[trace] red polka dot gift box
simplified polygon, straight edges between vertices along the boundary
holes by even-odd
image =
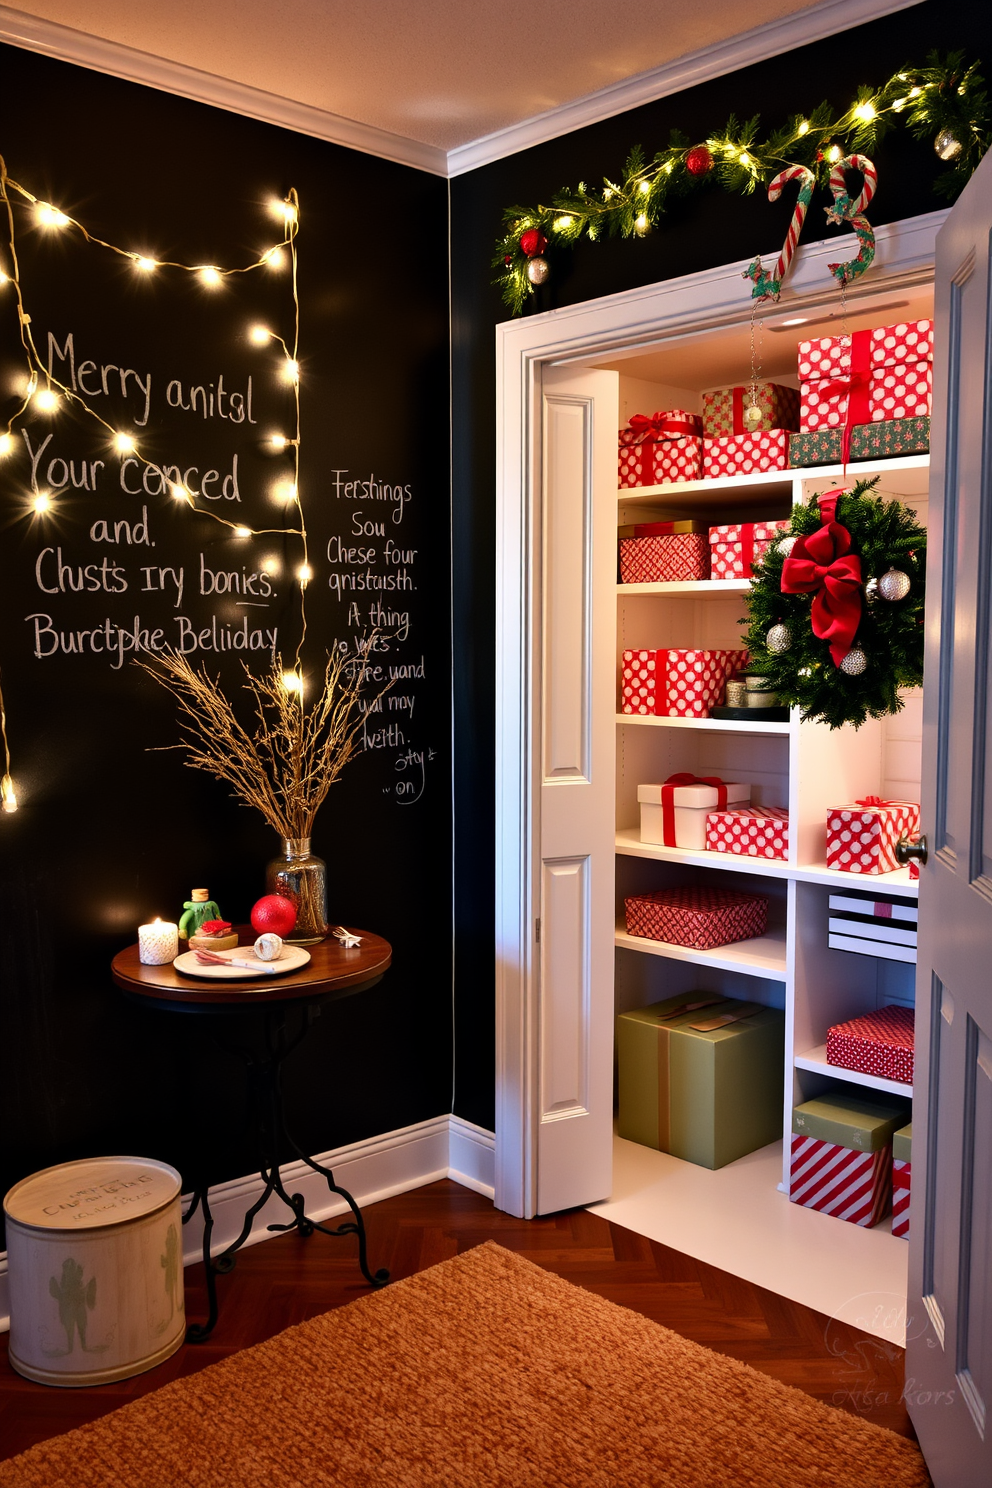
[[[786,860],[788,856],[789,815],[787,809],[749,805],[708,812],[706,820],[705,846],[707,850],[751,857]]]
[[[798,369],[801,385],[800,429],[804,432],[833,428],[849,428],[871,422],[922,417],[930,414],[932,385],[933,321],[921,320],[857,331],[853,335],[820,338],[798,344]]]
[[[618,485],[623,488],[695,481],[702,477],[702,420],[699,414],[677,409],[657,412],[652,415],[634,414],[628,422],[628,428],[618,431]]]
[[[896,856],[896,846],[901,839],[916,840],[920,829],[920,808],[918,803],[886,801],[872,795],[849,805],[828,809],[826,837],[826,867],[855,874],[876,875],[896,870],[899,866]]]
[[[762,522],[727,524],[709,528],[710,564],[710,576],[714,579],[752,578],[753,564],[764,556],[769,548],[790,525],[789,519]]]
[[[728,476],[752,474],[789,468],[790,431],[777,429],[703,439],[703,473],[705,478],[723,478]]]
[[[827,1031],[826,1058],[830,1065],[911,1085],[914,1077],[914,1009],[891,1003],[880,1009],[832,1027]]]
[[[689,886],[670,888],[625,898],[625,919],[627,934],[694,949],[710,949],[761,936],[767,928],[768,897],[760,894],[719,888]]]
[[[746,666],[748,653],[743,650],[703,650],[646,649],[624,651],[622,655],[621,708],[623,713],[675,717],[708,717],[712,707],[720,702],[724,694],[727,678]]]

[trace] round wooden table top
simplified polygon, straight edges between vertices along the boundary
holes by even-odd
[[[154,966],[140,963],[138,944],[129,946],[114,957],[111,970],[114,982],[126,993],[158,1003],[197,1005],[207,1008],[240,1008],[279,1001],[308,1000],[345,996],[379,980],[391,963],[391,947],[387,941],[369,931],[346,929],[362,938],[359,947],[345,948],[333,937],[305,948],[312,959],[298,970],[275,976],[250,976],[211,981],[177,972],[172,964]],[[239,945],[251,946],[257,937],[251,926],[238,926]]]

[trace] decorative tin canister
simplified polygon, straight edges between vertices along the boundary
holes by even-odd
[[[185,1330],[181,1228],[180,1175],[165,1162],[124,1156],[82,1160],[42,1170],[16,1184],[5,1197],[10,1293],[9,1363],[24,1377],[50,1385],[76,1387],[96,1385],[141,1374],[167,1359],[183,1342]]]

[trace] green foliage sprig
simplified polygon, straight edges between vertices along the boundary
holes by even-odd
[[[899,688],[922,686],[923,670],[926,533],[909,507],[873,494],[877,478],[860,482],[837,502],[836,520],[850,531],[853,552],[861,557],[862,581],[866,586],[893,567],[907,575],[912,583],[906,598],[897,602],[863,596],[862,618],[853,644],[865,653],[867,667],[860,675],[850,676],[833,664],[828,642],[814,637],[810,616],[812,595],[781,593],[781,579],[785,555],[776,542],[755,565],[755,578],[747,598],[748,619],[745,640],[753,669],[769,676],[783,703],[801,708],[803,718],[823,721],[833,729],[850,722],[857,728],[869,717],[882,717],[902,710]],[[814,498],[812,504],[795,508],[787,536],[808,536],[824,525]],[[782,654],[768,651],[767,632],[779,622],[790,628],[791,648]]]
[[[520,314],[534,289],[527,276],[528,257],[520,246],[521,235],[534,228],[548,240],[548,254],[586,238],[646,236],[659,222],[669,203],[715,181],[728,191],[749,195],[787,167],[801,164],[815,173],[817,187],[827,188],[831,166],[846,154],[868,153],[896,123],[903,123],[916,138],[933,141],[946,130],[962,147],[935,186],[952,200],[967,182],[992,140],[992,112],[977,62],[966,65],[963,53],[930,53],[924,66],[903,68],[880,87],[861,86],[848,108],[838,115],[824,101],[806,115],[794,115],[759,141],[760,115],[742,123],[732,116],[722,130],[696,143],[674,129],[668,145],[647,161],[639,145],[631,151],[619,180],[605,178],[602,187],[579,186],[557,192],[548,205],[508,207],[504,212],[505,233],[496,246],[492,262],[503,299],[514,315]]]

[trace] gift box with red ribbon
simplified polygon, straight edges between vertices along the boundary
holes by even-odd
[[[754,564],[790,525],[789,519],[763,522],[727,524],[709,528],[710,562],[710,576],[715,579],[751,578]]]
[[[623,488],[692,481],[702,478],[702,421],[699,415],[685,410],[667,410],[648,415],[636,414],[629,419],[627,429],[619,430],[618,485]]]
[[[714,809],[722,811],[731,802],[747,802],[750,796],[750,784],[738,782],[725,782],[718,777],[699,777],[687,772],[670,775],[663,784],[639,784],[637,796],[640,807],[640,841],[671,847],[699,850],[707,848],[707,813]]]
[[[931,414],[933,323],[929,319],[857,331],[852,335],[822,338],[799,343],[798,366],[801,383],[800,429],[805,432],[836,428],[845,430],[842,460],[848,460],[850,432],[857,425],[881,421],[921,417]]]
[[[720,807],[710,811],[706,816],[705,845],[707,850],[761,858],[786,860],[788,855],[789,812],[783,808],[765,807],[750,804],[726,809]]]
[[[741,650],[679,650],[663,649],[624,650],[622,657],[622,687],[621,708],[624,713],[676,717],[707,717],[712,706],[720,702],[727,678],[746,665],[748,652]]]
[[[625,898],[625,921],[628,934],[695,949],[709,949],[760,936],[767,927],[768,897],[760,894],[734,890],[693,886],[666,889]]]
[[[703,435],[712,438],[777,429],[784,430],[797,430],[799,426],[799,390],[768,382],[758,382],[754,388],[740,385],[716,389],[703,394]],[[753,414],[745,418],[746,409],[757,406],[760,415],[756,422]]]
[[[910,1124],[893,1134],[893,1185],[892,1208],[892,1235],[909,1240],[910,1221],[912,1125]]]
[[[710,576],[710,545],[706,533],[697,531],[645,533],[635,528],[635,536],[620,538],[620,578],[622,583],[672,582],[707,580]],[[694,523],[643,523],[643,527],[669,528],[702,525]]]
[[[872,1012],[833,1026],[827,1031],[826,1058],[830,1065],[911,1085],[914,1074],[914,1009],[897,1004],[890,1004]]]
[[[758,432],[703,439],[703,473],[706,478],[721,478],[733,475],[752,474],[788,468],[790,432],[783,430],[774,429]]]
[[[881,800],[878,796],[869,796],[849,805],[829,809],[827,817],[826,858],[827,867],[851,873],[873,875],[891,872],[899,867],[895,849],[900,839],[915,840],[920,830],[920,808],[918,803]]]

